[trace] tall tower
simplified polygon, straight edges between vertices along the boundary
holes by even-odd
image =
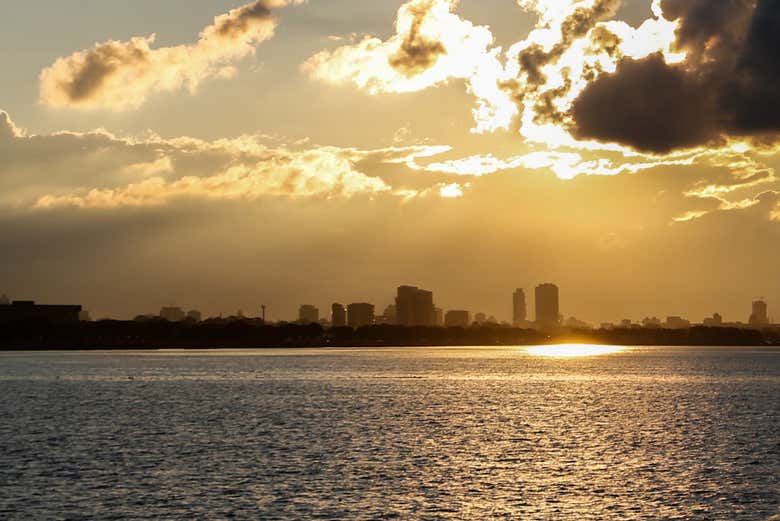
[[[749,324],[753,326],[765,326],[769,325],[768,311],[768,307],[766,302],[763,298],[752,302],[752,313],[749,320]]]
[[[527,315],[526,296],[524,290],[520,288],[517,288],[513,295],[513,323],[514,327],[521,327],[527,322]]]
[[[536,320],[537,327],[541,329],[551,329],[559,326],[559,289],[556,285],[547,283],[536,287],[535,292]]]

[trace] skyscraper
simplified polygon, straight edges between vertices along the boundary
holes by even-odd
[[[436,314],[433,299],[433,293],[413,286],[400,286],[397,291],[396,304],[397,318],[398,324],[406,326],[434,326],[436,322]]]
[[[357,328],[374,324],[375,312],[374,305],[366,303],[354,303],[347,306],[347,320],[350,327],[357,329]]]
[[[753,302],[752,305],[752,313],[749,320],[749,324],[753,326],[765,326],[769,325],[768,310],[767,304],[764,300],[760,299]]]
[[[520,288],[517,288],[513,295],[513,323],[514,327],[521,327],[527,322],[527,315],[526,296],[524,290]]]
[[[319,309],[312,305],[301,305],[299,309],[299,322],[303,324],[313,324],[319,322]]]
[[[537,327],[543,329],[550,329],[559,326],[559,289],[556,285],[547,283],[537,286],[535,290],[536,322]]]
[[[342,304],[338,303],[333,303],[332,308],[331,319],[332,327],[345,327],[347,324],[347,313],[345,308]]]

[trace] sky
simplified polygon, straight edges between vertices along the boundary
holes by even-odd
[[[780,0],[262,0],[135,0],[131,2],[5,0],[0,31],[0,294],[49,303],[80,303],[96,317],[128,318],[173,304],[210,314],[258,313],[265,303],[271,319],[293,319],[300,304],[316,304],[324,315],[332,302],[373,302],[381,313],[401,283],[433,289],[437,306],[511,318],[512,291],[554,281],[561,287],[561,313],[592,323],[678,314],[697,321],[718,311],[729,321],[747,321],[753,299],[765,297],[772,311],[780,299],[780,185],[775,174],[780,162]]]

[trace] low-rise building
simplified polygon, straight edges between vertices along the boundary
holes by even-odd
[[[446,313],[444,321],[446,327],[468,327],[470,324],[470,313],[465,310],[451,310]]]
[[[33,301],[14,301],[7,305],[0,306],[0,322],[26,322],[75,323],[79,322],[80,314],[83,308],[79,305],[41,305],[37,304]]]

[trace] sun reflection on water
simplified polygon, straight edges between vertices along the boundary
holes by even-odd
[[[532,355],[537,356],[560,358],[571,358],[600,356],[619,353],[624,351],[628,348],[622,346],[581,344],[561,344],[559,345],[549,345],[535,346],[527,348],[527,352]]]

